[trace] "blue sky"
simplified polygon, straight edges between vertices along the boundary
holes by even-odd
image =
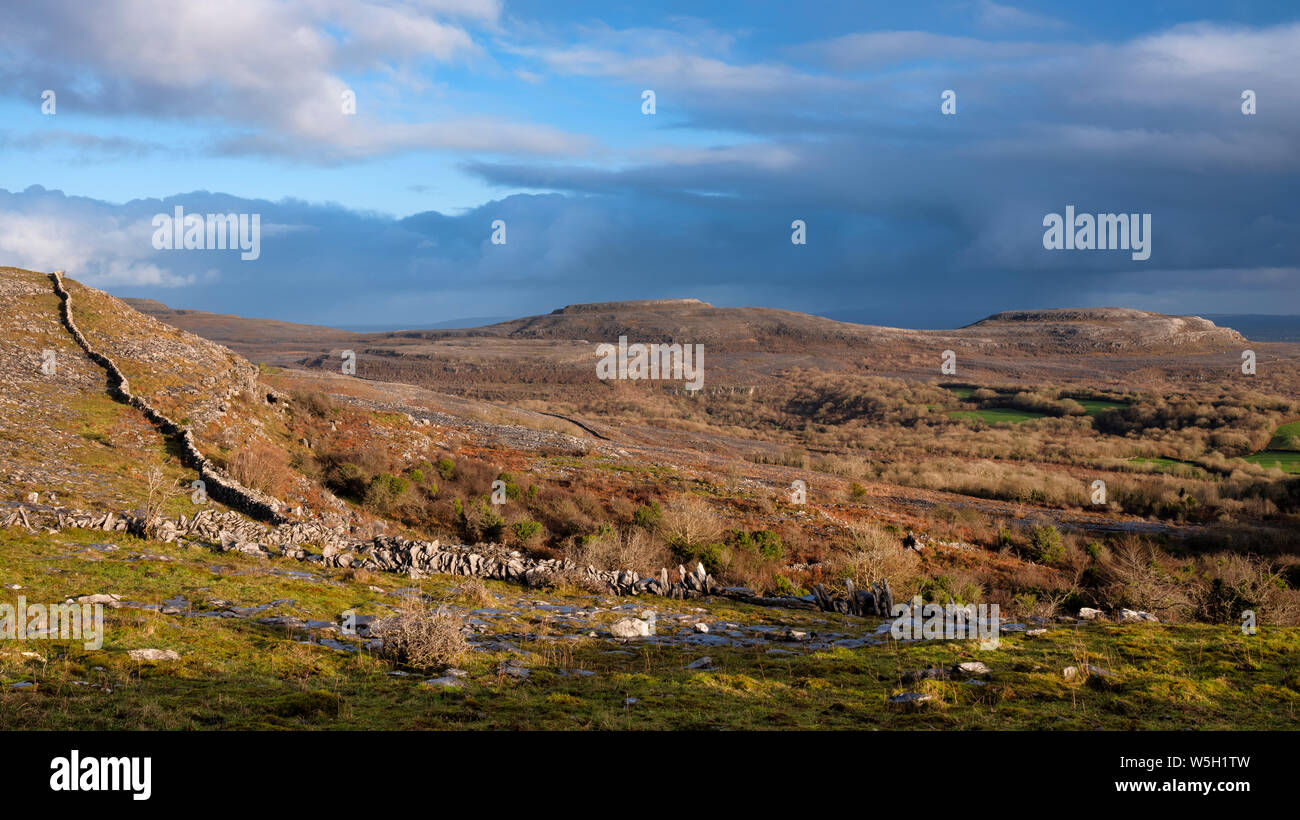
[[[423,326],[461,317],[527,315],[578,301],[693,296],[724,305],[758,304],[869,322],[925,327],[954,326],[1003,309],[1117,304],[1175,313],[1300,313],[1300,76],[1300,14],[1288,3],[996,3],[542,2],[538,0],[257,0],[176,4],[159,0],[104,0],[93,14],[71,0],[7,4],[0,17],[0,264],[55,269],[120,295],[155,297],[176,306],[338,325]],[[261,214],[263,254],[253,262],[226,251],[153,249],[151,219],[176,207]],[[1049,251],[1042,248],[1043,216],[1073,204],[1081,212],[1152,213],[1152,256],[1140,262],[1119,251]],[[356,94],[356,116],[343,115],[338,99],[345,88]],[[808,223],[807,245],[789,242],[794,218]],[[506,220],[507,244],[489,242],[492,220]],[[1242,90],[1257,92],[1257,114],[1241,113]],[[957,114],[939,111],[944,89],[957,92]],[[656,114],[641,111],[643,89],[656,91]],[[56,113],[41,113],[46,88],[57,93]]]

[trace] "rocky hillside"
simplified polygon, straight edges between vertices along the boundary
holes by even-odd
[[[1014,345],[1042,344],[1080,353],[1153,349],[1219,349],[1238,348],[1248,343],[1244,336],[1231,328],[1220,328],[1212,321],[1196,316],[1175,316],[1122,308],[1095,308],[1000,312],[962,330]]]
[[[275,448],[273,431],[284,411],[284,402],[259,383],[257,367],[225,348],[141,314],[110,295],[68,279],[21,269],[0,268],[0,309],[6,325],[3,340],[6,367],[0,407],[0,469],[14,495],[57,503],[82,501],[131,508],[147,500],[149,483],[185,486],[202,476],[215,499],[238,506],[256,496],[264,511],[279,504],[272,498],[242,489],[223,469],[234,450],[260,440]],[[180,495],[155,486],[155,495]]]

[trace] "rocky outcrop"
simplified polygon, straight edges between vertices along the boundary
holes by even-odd
[[[894,601],[892,591],[886,579],[873,583],[870,591],[856,589],[852,579],[846,579],[847,598],[836,598],[830,595],[821,584],[816,585],[813,590],[814,598],[819,608],[824,611],[861,616],[871,616],[890,617]]]
[[[49,274],[55,293],[60,297],[60,319],[65,328],[90,359],[103,368],[108,376],[108,392],[112,397],[137,409],[164,435],[170,438],[177,444],[183,463],[198,473],[206,488],[207,495],[217,501],[254,518],[276,524],[289,521],[279,510],[280,503],[265,494],[244,486],[227,475],[202,454],[197,446],[191,431],[178,425],[143,399],[131,392],[128,379],[118,366],[107,356],[93,348],[77,326],[73,314],[71,296],[64,285],[61,270]]]

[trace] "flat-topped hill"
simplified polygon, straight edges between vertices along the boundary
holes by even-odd
[[[699,308],[710,308],[714,305],[693,298],[672,299],[632,300],[572,304],[552,311],[552,315],[583,313],[593,313],[615,311],[665,310]]]

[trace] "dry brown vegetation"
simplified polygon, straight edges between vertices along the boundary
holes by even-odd
[[[301,370],[278,386],[292,393],[288,406],[269,414],[252,390],[232,398],[229,416],[259,421],[260,435],[244,427],[216,428],[217,456],[243,482],[270,492],[306,484],[328,490],[356,522],[382,520],[412,534],[464,541],[495,540],[532,553],[639,572],[699,561],[721,580],[769,593],[799,594],[816,583],[864,585],[884,576],[900,595],[997,603],[1013,613],[1054,614],[1088,606],[1144,608],[1171,619],[1234,620],[1248,603],[1274,622],[1295,618],[1300,542],[1300,479],[1240,459],[1271,445],[1276,427],[1300,417],[1300,349],[1262,344],[1260,377],[1239,377],[1231,333],[1202,327],[1209,343],[1167,336],[1173,322],[1130,312],[1085,316],[1062,332],[1042,332],[1034,323],[1075,321],[1067,317],[1002,316],[963,330],[924,332],[865,329],[779,311],[678,306],[568,310],[475,331],[356,335],[318,329],[302,335],[278,325],[257,343],[277,364],[333,369],[339,343],[359,351],[361,378],[317,383]],[[694,337],[709,348],[705,393],[690,397],[672,383],[600,383],[590,368],[591,345],[622,333],[647,339]],[[349,399],[356,393],[387,399],[402,392],[383,379],[435,389],[420,395],[456,418],[447,429],[414,427],[399,413],[361,409]],[[486,419],[583,436],[570,447],[520,446],[479,422]],[[958,350],[962,385],[938,377],[936,351]],[[796,477],[811,485],[807,505],[792,505],[783,489]],[[1109,502],[1101,509],[1090,501],[1090,484],[1104,479]],[[932,540],[920,553],[901,546],[909,529]],[[493,481],[505,483],[505,502],[491,502]],[[512,416],[511,407],[555,415]]]
[[[410,598],[399,615],[376,621],[370,626],[370,634],[382,640],[380,654],[405,665],[424,670],[445,668],[459,662],[470,648],[461,619],[444,608],[432,608],[418,599]]]

